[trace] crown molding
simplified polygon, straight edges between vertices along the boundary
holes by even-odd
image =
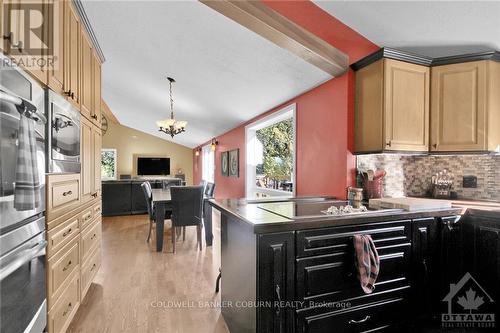
[[[76,11],[79,16],[84,27],[88,35],[96,53],[101,63],[104,63],[106,59],[105,58],[101,48],[88,18],[85,11],[81,0],[72,0]]]

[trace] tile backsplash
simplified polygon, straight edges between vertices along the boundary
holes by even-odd
[[[384,180],[384,196],[394,197],[403,196],[427,196],[431,186],[431,177],[438,172],[445,170],[454,174],[454,184],[452,190],[457,193],[458,198],[463,199],[489,200],[500,201],[500,156],[496,155],[436,155],[430,156],[387,154],[376,154],[372,155],[361,155],[357,157],[357,164],[358,170],[377,169],[385,169],[387,174]],[[463,176],[477,176],[477,188],[463,188]]]

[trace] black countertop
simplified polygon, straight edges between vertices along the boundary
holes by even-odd
[[[249,201],[242,199],[214,199],[210,201],[211,205],[222,213],[232,216],[249,224],[253,229],[255,233],[262,233],[286,231],[330,227],[357,224],[380,222],[391,220],[406,220],[429,217],[440,217],[458,215],[463,215],[465,211],[462,207],[434,210],[406,211],[398,209],[384,209],[356,215],[331,215],[311,216],[288,218],[263,209],[258,207],[260,203],[269,201]],[[305,199],[299,198],[286,199],[298,201]],[[308,202],[315,198],[307,198]],[[326,200],[322,197],[317,200]]]

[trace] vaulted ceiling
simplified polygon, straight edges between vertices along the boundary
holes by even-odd
[[[205,142],[331,78],[328,74],[252,32],[197,1],[85,1],[83,4],[106,58],[103,68],[103,98],[122,124],[168,140],[172,139],[157,130],[155,121],[168,117],[169,104],[167,75],[177,80],[173,87],[175,118],[188,121],[187,132],[176,136],[172,141],[191,147]]]
[[[493,50],[500,50],[500,1],[494,1],[330,1],[320,1],[314,0],[315,4],[379,46],[386,46],[411,51],[424,56],[436,57]]]
[[[329,75],[294,55],[241,26],[197,1],[84,1],[83,5],[106,57],[103,67],[103,97],[122,124],[167,140],[172,140],[158,131],[155,122],[168,116],[169,107],[167,75],[178,80],[174,85],[175,117],[188,122],[187,132],[174,137],[173,141],[189,147],[194,147],[229,130],[261,113],[330,79]],[[378,45],[398,48],[433,57],[495,49],[500,50],[500,2],[462,1],[313,1],[321,8]]]

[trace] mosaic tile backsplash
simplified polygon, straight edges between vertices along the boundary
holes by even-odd
[[[431,177],[441,171],[446,170],[454,174],[454,182],[452,190],[456,192],[459,199],[467,199],[500,201],[500,155],[459,155],[425,156],[390,154],[376,154],[374,155],[361,155],[357,157],[357,164],[358,170],[377,169],[385,169],[387,174],[384,180],[384,196],[388,197],[411,196],[428,196],[431,188]],[[463,188],[463,176],[477,176],[477,188]]]

